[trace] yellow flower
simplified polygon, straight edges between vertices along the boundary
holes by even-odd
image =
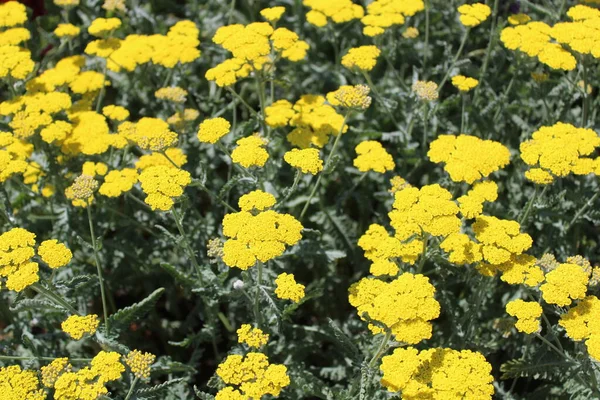
[[[108,11],[115,11],[124,12],[127,10],[126,7],[125,0],[104,0],[104,5],[103,3],[102,8]]]
[[[127,168],[121,170],[112,170],[104,177],[104,183],[99,187],[99,194],[109,197],[117,197],[126,192],[132,189],[134,185],[138,182],[139,175],[135,169]]]
[[[490,202],[497,200],[498,187],[496,183],[492,181],[477,182],[472,189],[468,191],[466,195],[459,197],[457,200],[460,206],[460,211],[464,218],[470,219],[475,218],[483,213],[483,203],[487,201]]]
[[[467,92],[474,88],[478,85],[479,81],[476,79],[470,77],[466,77],[462,75],[457,75],[452,78],[452,85],[454,86],[462,92]]]
[[[241,165],[246,168],[253,167],[263,167],[268,159],[269,155],[265,148],[266,144],[266,140],[255,134],[254,135],[239,139],[236,143],[238,146],[231,152],[232,161]]]
[[[415,81],[412,86],[412,90],[417,96],[420,100],[429,101],[433,101],[437,100],[439,96],[438,91],[438,85],[431,81]]]
[[[275,280],[276,287],[275,292],[276,296],[281,299],[288,300],[298,303],[305,295],[305,286],[296,282],[293,274],[281,273]]]
[[[62,24],[58,24],[57,28],[54,30],[54,34],[61,38],[64,37],[74,37],[80,34],[80,28],[72,24],[66,23],[60,23]]]
[[[383,147],[378,141],[364,141],[357,145],[355,149],[358,156],[354,159],[353,164],[359,171],[364,172],[372,171],[382,173],[393,170],[396,167],[392,157]]]
[[[109,105],[102,108],[102,114],[108,118],[115,121],[123,121],[128,118],[130,114],[128,110],[121,106]]]
[[[308,173],[315,175],[323,170],[323,160],[320,158],[318,149],[309,148],[307,149],[293,149],[284,154],[284,161],[293,167],[297,168],[304,173]]]
[[[267,344],[270,335],[264,333],[261,329],[257,328],[253,328],[248,324],[244,324],[237,330],[238,340],[239,343],[244,343],[251,347],[258,348]]]
[[[86,333],[93,335],[96,331],[98,327],[99,323],[98,316],[94,314],[85,316],[71,315],[66,320],[62,322],[61,327],[64,332],[74,339],[78,340],[82,338]]]
[[[472,4],[465,4],[458,7],[458,11],[460,14],[460,22],[465,26],[469,27],[473,27],[477,26],[486,20],[490,16],[491,12],[490,7],[484,4],[480,3],[476,3]]]
[[[98,181],[95,180],[93,176],[87,175],[82,174],[77,177],[73,183],[68,189],[70,189],[71,196],[67,197],[74,199],[87,201],[92,198],[95,191],[98,187]]]
[[[92,22],[88,28],[88,31],[91,35],[101,37],[99,36],[104,36],[109,33],[115,30],[121,26],[121,20],[117,18],[96,18]]]
[[[365,85],[358,85],[354,86],[344,85],[335,91],[327,94],[327,101],[334,106],[340,106],[346,108],[360,110],[365,110],[371,105],[372,99],[368,94],[370,93],[370,88]]]
[[[303,0],[303,4],[311,9],[306,15],[306,18],[309,23],[318,27],[323,27],[330,21],[336,24],[347,22],[356,19],[361,19],[364,15],[364,10],[362,6],[355,4],[350,0],[329,0],[325,1],[319,0]]]
[[[231,126],[229,122],[223,118],[218,117],[216,118],[206,119],[201,123],[199,127],[197,136],[200,142],[214,144],[230,132]]]
[[[123,129],[131,128],[130,130],[126,135],[127,139],[134,141],[141,149],[160,152],[176,144],[178,138],[177,134],[171,131],[168,124],[165,121],[155,118],[144,117],[134,124],[129,125],[128,123],[120,124],[119,129],[127,124]]]
[[[153,364],[156,357],[155,355],[148,352],[144,353],[138,350],[134,350],[129,352],[125,358],[125,362],[129,367],[135,377],[143,379],[150,377],[150,366]]]
[[[165,150],[165,155],[158,153],[154,153],[148,154],[141,156],[135,164],[136,168],[142,171],[152,166],[163,166],[171,168],[182,167],[187,161],[187,157],[180,148],[169,148]],[[166,155],[169,159],[164,156]]]
[[[188,93],[185,89],[178,87],[165,87],[158,89],[155,93],[156,98],[170,101],[176,103],[183,103],[186,101],[186,97]]]
[[[2,397],[6,399],[33,400],[46,400],[46,394],[44,390],[40,388],[39,380],[36,371],[28,370],[22,370],[20,366],[16,365],[5,367],[0,367],[0,387],[2,387]]]
[[[40,244],[37,250],[38,254],[41,258],[50,268],[55,269],[66,265],[70,262],[72,258],[72,254],[70,250],[62,243],[58,243],[58,240],[46,240]]]
[[[61,7],[74,7],[80,4],[80,0],[54,0],[54,4]]]
[[[408,27],[402,34],[403,37],[407,39],[414,39],[418,37],[419,36],[419,32],[417,28],[413,27]]]
[[[285,7],[280,6],[276,7],[266,8],[260,11],[261,16],[270,22],[274,23],[278,21],[281,17],[285,11]]]
[[[536,302],[531,301],[527,302],[519,299],[509,302],[506,306],[506,310],[509,315],[517,318],[517,321],[515,325],[518,331],[529,334],[541,331],[540,320],[543,311],[541,306]]]
[[[542,297],[547,303],[562,306],[569,306],[573,300],[582,299],[585,297],[589,280],[589,274],[580,265],[565,263],[559,265],[557,268],[546,274],[546,282],[539,287],[542,293]]]
[[[405,17],[409,17],[414,15],[418,12],[424,10],[424,2],[420,0],[402,1],[376,0],[367,5],[367,15],[360,19],[364,26],[363,33],[367,36],[377,36],[382,34],[388,29],[396,25],[402,25],[405,21]]]
[[[526,14],[519,13],[521,14],[513,14],[508,17],[508,21],[510,25],[520,25],[525,24],[531,21],[531,17]]]
[[[369,46],[362,46],[350,49],[347,54],[343,56],[341,61],[342,65],[349,69],[355,68],[362,71],[371,71],[375,66],[378,58],[381,52],[375,45],[371,45]]]
[[[35,234],[32,233],[22,228],[14,228],[0,235],[0,277],[7,278],[6,283],[7,289],[19,292],[39,280],[38,272],[39,268],[37,263],[31,262],[31,258],[34,256]]]
[[[42,381],[43,385],[49,388],[53,388],[56,381],[62,373],[66,372],[71,370],[71,366],[68,362],[68,358],[57,358],[47,365],[41,368]]]
[[[25,5],[15,1],[10,1],[0,5],[0,27],[9,28],[18,25],[24,24],[27,20],[27,13]]]
[[[173,207],[174,203],[173,198],[183,196],[184,188],[191,183],[191,177],[188,172],[177,168],[160,165],[155,166],[151,166],[143,170],[139,177],[142,189],[147,195],[145,202],[154,210],[168,211]]]

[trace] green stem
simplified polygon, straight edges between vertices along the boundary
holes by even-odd
[[[470,28],[467,28],[464,33],[458,50],[451,62],[451,63],[447,69],[446,73],[444,77],[438,87],[440,91],[441,91],[445,83],[448,79],[450,74],[462,52],[466,43],[470,30]]]
[[[300,180],[302,173],[300,169],[296,169],[295,177],[293,183],[291,187],[284,198],[278,202],[279,206],[282,207],[295,191],[296,190]]]
[[[320,185],[324,173],[330,165],[331,160],[337,148],[343,133],[344,128],[346,125],[347,120],[350,116],[350,112],[347,112],[341,125],[340,130],[335,140],[331,151],[326,159],[323,171],[319,175],[317,179],[316,183],[311,192],[308,199],[303,208],[299,217],[299,221],[301,222],[314,196]]]
[[[383,353],[387,350],[386,347],[388,343],[391,338],[392,333],[390,329],[387,329],[385,335],[380,344],[375,354],[370,361],[368,365],[369,368],[373,368],[378,361],[383,355]]]
[[[218,195],[214,193],[199,181],[194,181],[188,186],[194,187],[198,187],[210,196],[215,200],[225,207],[230,211],[236,213],[239,211],[237,210],[225,201],[218,196]]]
[[[426,101],[423,104],[423,127],[422,146],[422,150],[421,148],[423,158],[426,156],[427,152],[428,129],[429,108],[429,105]]]
[[[99,259],[98,250],[96,239],[94,231],[93,224],[91,209],[91,204],[88,200],[87,208],[86,206],[91,239],[91,244],[93,249],[94,259],[97,271],[101,293],[102,304],[105,323],[106,335],[110,334],[110,329],[108,317],[108,312],[106,296],[102,270]]]
[[[422,253],[419,262],[416,272],[419,275],[422,271],[426,260],[426,256],[427,248],[430,236],[429,234],[425,234],[423,241]]]
[[[494,0],[492,15],[492,23],[488,43],[483,63],[479,77],[479,85],[476,87],[473,99],[474,104],[478,97],[480,88],[482,84],[484,78],[488,67],[491,54],[491,51],[495,44],[496,40],[495,32],[496,28],[498,7],[499,0]]]
[[[236,0],[231,0],[228,16],[228,25],[230,25],[232,23],[233,19],[233,12],[234,14]]]
[[[377,100],[381,103],[397,128],[399,125],[395,117],[394,116],[392,111],[387,105],[384,98],[379,92],[368,73],[364,72],[366,71],[361,71],[361,72],[368,84],[370,88],[376,96]]]
[[[462,94],[462,105],[461,120],[461,124],[460,133],[466,133],[465,128],[466,130],[466,95],[464,94]]]
[[[241,102],[240,103],[244,105],[252,115],[259,119],[260,119],[260,116],[258,112],[251,106],[236,92],[231,88],[231,87],[227,86],[225,88],[237,99]]]
[[[97,112],[95,113],[99,113],[101,108],[106,89],[105,90],[106,86],[107,64],[107,60],[104,60],[103,75],[103,83],[98,98],[95,111]]]
[[[257,275],[255,291],[254,298],[254,313],[257,326],[260,328],[262,324],[262,319],[260,311],[260,287],[262,283],[263,268],[263,264],[259,260],[257,267]]]
[[[268,137],[270,134],[270,128],[267,126],[265,118],[266,99],[265,92],[264,80],[262,78],[262,74],[260,74],[255,71],[255,77],[260,105],[261,112],[260,115],[260,123],[262,127],[263,134]]]
[[[519,225],[523,225],[530,213],[533,205],[538,198],[538,194],[540,197],[544,195],[548,188],[548,186],[545,186],[541,193],[539,193],[539,188],[536,184],[534,195],[531,198],[527,205],[524,213],[518,221]]]
[[[430,26],[430,0],[425,0],[425,38],[423,58],[423,69],[422,73],[425,78],[427,76],[426,72],[427,68],[428,56],[429,48]]]
[[[80,315],[80,313],[64,299],[58,295],[48,290],[42,286],[38,283],[31,285],[30,287],[37,292],[42,295],[48,298],[48,299],[65,308],[74,315]]]
[[[36,360],[51,361],[55,360],[60,357],[47,357],[25,356],[4,356],[0,355],[0,360],[13,361],[23,361]],[[92,360],[93,359],[87,358],[69,358],[70,363],[71,362],[88,362]]]
[[[589,103],[590,97],[587,90],[588,84],[588,72],[586,64],[586,60],[583,56],[581,61],[582,67],[583,92],[583,105],[581,123],[582,128],[586,127],[588,123],[588,117],[590,105]]]
[[[189,242],[188,237],[181,223],[180,217],[175,207],[171,207],[171,211],[174,219],[178,230],[181,237],[183,241],[183,244],[188,254],[200,282],[200,286],[203,286],[203,279],[200,267],[197,260],[195,253],[191,246]]]
[[[588,200],[576,214],[572,219],[565,229],[565,233],[569,231],[575,223],[588,208],[592,206],[600,194],[600,190],[599,190]]]
[[[137,377],[135,377],[125,398],[125,400],[129,400],[132,395],[136,385],[137,385],[139,378]]]

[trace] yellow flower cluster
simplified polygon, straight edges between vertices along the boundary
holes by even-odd
[[[55,269],[67,265],[71,261],[72,257],[72,253],[63,243],[59,243],[57,240],[53,239],[54,240],[47,240],[41,243],[37,250],[38,254],[41,258],[50,268]]]
[[[594,173],[600,176],[600,156],[594,159],[587,157],[595,154],[596,148],[600,147],[600,138],[596,132],[591,129],[578,128],[570,124],[559,122],[552,126],[545,126],[533,133],[532,139],[520,144],[521,157],[526,164],[533,167],[524,175],[530,180],[539,184],[549,184],[557,177],[564,177],[570,174],[583,175]]]
[[[510,15],[507,19],[510,25],[520,25],[525,24],[531,21],[531,17],[526,14],[519,13],[521,14],[514,14]]]
[[[66,7],[64,8],[74,7],[80,4],[80,0],[53,0],[54,4],[60,7]]]
[[[26,28],[19,27],[15,28],[12,28],[4,31],[0,31],[0,43],[3,43],[5,45],[11,45],[15,46],[20,44],[30,39],[31,35],[29,31]]]
[[[325,97],[316,95],[303,95],[293,106],[288,100],[280,100],[275,102],[270,106],[265,108],[266,123],[273,128],[282,127],[288,125],[294,128],[287,136],[287,140],[293,145],[303,149],[310,147],[312,145],[321,148],[327,144],[331,135],[337,136],[343,126],[343,134],[348,128],[344,124],[344,117],[336,112],[334,108],[326,103]]]
[[[191,183],[191,177],[189,172],[182,170],[178,168],[160,165],[151,166],[143,170],[139,177],[142,189],[147,195],[145,202],[154,210],[168,211],[173,207],[174,203],[173,198],[180,197],[183,193],[185,187]]]
[[[354,85],[356,86],[343,85],[335,91],[328,93],[326,97],[328,102],[332,105],[357,110],[365,110],[371,105],[372,99],[369,95],[371,89],[366,85]]]
[[[82,368],[76,372],[72,372],[69,368],[58,377],[54,384],[54,398],[57,400],[95,400],[108,393],[108,389],[104,386],[109,382],[120,379],[125,368],[120,361],[120,354],[113,352],[100,351],[91,361],[91,366]]]
[[[88,26],[88,31],[91,35],[100,37],[108,35],[121,26],[121,20],[117,18],[98,18],[93,20],[89,27]]]
[[[72,24],[68,23],[60,23],[62,24],[58,24],[57,28],[54,30],[54,34],[58,37],[62,38],[64,37],[71,38],[77,36],[80,32],[80,28]]]
[[[237,389],[231,386],[228,386],[218,392],[215,398],[217,400],[240,399],[260,399],[267,395],[278,397],[282,389],[290,384],[290,380],[287,374],[287,368],[283,365],[269,363],[268,357],[262,353],[250,352],[245,356],[234,354],[227,357],[218,367],[216,373],[227,385],[234,385],[239,387]]]
[[[464,218],[468,219],[472,219],[482,214],[483,210],[483,203],[487,201],[492,202],[497,199],[498,187],[496,183],[492,181],[477,182],[472,189],[468,191],[466,195],[462,196],[457,199],[460,207],[460,211]]]
[[[266,8],[260,11],[261,16],[267,20],[272,23],[276,23],[281,17],[284,13],[285,11],[285,7],[279,6],[275,7]]]
[[[575,5],[568,10],[567,15],[574,21],[568,22],[558,22],[552,28],[551,35],[558,43],[569,46],[570,49],[582,55],[590,54],[596,59],[600,58],[600,10],[584,5]]]
[[[358,245],[362,248],[365,253],[365,257],[372,262],[370,269],[371,274],[376,276],[387,275],[396,276],[399,271],[398,267],[393,260],[399,258],[408,263],[414,263],[418,256],[422,251],[422,242],[419,240],[413,240],[406,243],[401,242],[398,238],[391,236],[383,226],[376,224],[372,224],[359,240]]]
[[[184,103],[188,94],[186,90],[180,87],[165,87],[158,89],[155,93],[156,98],[163,100],[167,100],[176,103]]]
[[[459,19],[462,24],[467,27],[475,27],[479,25],[486,20],[490,16],[491,12],[490,7],[484,4],[480,3],[476,3],[472,4],[465,4],[458,7],[458,11],[460,15]]]
[[[230,132],[231,126],[229,122],[223,118],[219,117],[204,120],[199,126],[198,132],[197,136],[200,142],[214,144]]]
[[[68,362],[68,358],[64,357],[65,358],[57,358],[47,365],[42,367],[41,370],[42,381],[43,385],[49,388],[53,388],[56,381],[61,374],[65,372],[70,371],[72,367]]]
[[[225,215],[223,222],[223,235],[229,238],[224,244],[224,254],[223,261],[230,267],[235,267],[246,270],[254,265],[258,261],[265,262],[281,255],[285,251],[285,247],[295,245],[302,237],[301,232],[303,228],[302,224],[292,216],[288,214],[281,214],[267,208],[274,204],[272,195],[260,191],[256,191],[241,197],[239,202],[240,212]]]
[[[80,339],[87,333],[93,335],[96,331],[98,327],[99,323],[98,316],[94,314],[91,314],[86,316],[70,315],[66,320],[62,322],[61,326],[62,330],[66,333],[72,338],[76,340]]]
[[[105,176],[103,184],[99,187],[99,193],[107,197],[117,197],[126,192],[130,191],[138,181],[139,176],[136,169],[128,168],[120,170],[112,170]]]
[[[600,313],[600,300],[595,296],[588,296],[579,302],[576,306],[571,308],[567,313],[562,315],[559,321],[559,325],[563,327],[566,331],[568,336],[575,341],[585,340],[588,353],[595,359],[600,361],[600,318],[597,317]]]
[[[150,167],[155,166],[162,166],[171,168],[180,167],[184,165],[187,161],[187,157],[180,148],[169,148],[165,150],[164,154],[155,152],[150,154],[146,154],[140,157],[135,164],[136,168],[142,171]]]
[[[438,89],[438,85],[434,82],[430,81],[417,81],[413,83],[411,90],[417,95],[420,100],[427,101],[436,101],[439,97]]]
[[[38,272],[39,268],[38,263],[30,261],[35,253],[34,248],[36,235],[22,228],[14,228],[0,235],[0,277],[6,278],[6,285],[9,290],[13,290],[19,292],[39,280]]]
[[[65,195],[68,199],[72,200],[72,204],[77,207],[81,207],[85,208],[93,199],[93,195],[99,184],[97,180],[95,180],[93,176],[81,174],[75,179],[72,185],[65,190]]]
[[[487,176],[509,164],[510,154],[509,149],[500,143],[490,140],[483,140],[473,136],[462,134],[458,136],[452,135],[439,135],[437,139],[430,144],[430,148],[427,154],[432,162],[441,163],[445,163],[444,170],[449,173],[451,179],[456,182],[466,182],[470,184]]]
[[[558,43],[552,42],[552,32],[553,28],[545,23],[536,21],[533,21],[528,23],[515,26],[506,27],[502,30],[500,38],[506,48],[510,50],[518,50],[526,54],[530,57],[538,57],[539,61],[553,69],[572,70],[576,67],[576,60],[574,56],[566,50]]]
[[[479,82],[477,79],[461,75],[457,75],[453,77],[451,81],[453,86],[454,86],[462,92],[467,92],[471,90],[477,86]]]
[[[371,71],[375,66],[378,58],[381,52],[377,47],[373,45],[363,46],[349,49],[348,53],[342,57],[341,64],[349,69],[357,69],[361,71]]]
[[[238,340],[239,343],[244,343],[251,347],[255,348],[259,348],[267,344],[270,335],[264,333],[261,329],[257,328],[253,328],[248,324],[244,324],[237,330]]]
[[[253,135],[237,140],[237,147],[232,151],[231,155],[232,161],[241,165],[246,168],[253,167],[263,167],[270,156],[265,148],[267,143],[265,139],[261,137],[258,133],[253,134]]]
[[[515,326],[518,331],[528,334],[530,334],[541,331],[540,320],[543,310],[539,303],[531,301],[527,302],[519,299],[509,302],[506,306],[506,310],[509,315],[518,318]]]
[[[367,14],[361,20],[364,26],[363,31],[364,34],[371,37],[381,35],[389,28],[395,25],[402,25],[405,21],[405,17],[409,17],[413,16],[418,12],[424,10],[424,4],[423,0],[376,0],[367,5]]]
[[[147,352],[142,352],[138,350],[133,350],[128,353],[124,360],[127,365],[135,377],[142,379],[148,378],[150,375],[150,366],[153,364],[156,357],[155,355]]]
[[[11,133],[0,131],[0,183],[4,182],[12,176],[16,174],[22,174],[27,170],[28,166],[27,159],[33,151],[33,145],[14,137]]]
[[[8,28],[24,24],[27,20],[27,11],[25,5],[18,2],[7,2],[0,5],[0,28]]]
[[[276,288],[275,293],[278,298],[286,300],[290,300],[297,303],[305,297],[305,286],[296,282],[295,278],[293,274],[281,273],[275,280]]]
[[[265,65],[273,63],[272,53],[293,62],[297,62],[304,58],[309,47],[308,43],[300,39],[296,33],[286,28],[280,28],[274,29],[268,22],[255,22],[245,26],[240,24],[231,25],[220,27],[212,38],[213,42],[220,45],[232,53],[233,57],[208,70],[205,76],[208,80],[213,81],[219,86],[231,86],[240,78],[247,77],[252,70],[262,70]]]
[[[27,16],[26,8],[23,4],[14,1],[10,1],[0,5],[0,79],[10,77],[20,80],[24,79],[33,71],[35,64],[31,59],[31,54],[29,50],[18,46],[21,42],[30,39],[30,33],[24,28],[12,28],[27,22]],[[3,31],[2,28],[9,28]]]
[[[349,292],[349,303],[357,308],[358,315],[361,319],[374,323],[369,323],[369,328],[374,334],[381,333],[385,330],[391,331],[397,341],[412,344],[416,344],[425,339],[429,339],[432,334],[432,326],[430,321],[438,317],[440,313],[440,305],[434,297],[435,289],[427,277],[419,274],[403,273],[397,278],[389,282],[371,278],[364,278],[350,287]]]
[[[119,131],[123,133],[126,138],[136,143],[141,149],[159,152],[176,144],[178,138],[177,134],[170,130],[167,122],[157,118],[144,117],[136,123],[126,122],[119,126]]]
[[[284,161],[293,167],[299,169],[303,173],[308,173],[315,175],[323,170],[323,162],[320,157],[318,149],[308,148],[306,149],[293,149],[284,154]]]
[[[406,39],[414,39],[418,37],[419,36],[419,32],[417,28],[413,27],[409,27],[402,33],[402,37]]]
[[[336,24],[347,22],[356,19],[361,19],[364,15],[364,9],[359,5],[353,3],[352,0],[303,0],[303,4],[311,9],[306,15],[307,21],[311,24],[318,27],[324,27],[330,20]]]
[[[408,400],[427,399],[492,399],[494,392],[492,370],[491,366],[482,354],[468,350],[455,350],[447,348],[435,348],[420,351],[412,347],[395,349],[391,355],[383,357],[380,368],[383,373],[381,383],[391,392],[402,392],[402,399]]]
[[[590,276],[589,272],[584,270],[581,266],[576,264],[565,263],[558,266],[558,267],[546,274],[546,282],[540,286],[543,300],[550,304],[555,304],[559,306],[569,306],[573,300],[582,299],[585,297]]]
[[[194,121],[198,118],[200,114],[198,110],[187,108],[182,111],[178,111],[167,119],[167,122],[172,125],[177,129],[184,129],[185,125]]]
[[[104,0],[103,6],[101,7],[107,11],[116,11],[125,12],[126,10],[126,6],[125,1],[127,0]]]
[[[355,150],[358,156],[354,159],[353,164],[359,171],[364,172],[373,171],[382,174],[395,168],[395,164],[392,157],[383,147],[378,141],[364,141],[356,146]]]
[[[128,110],[121,106],[109,105],[102,108],[102,114],[108,118],[115,121],[123,121],[129,118],[130,114]]]
[[[1,395],[3,399],[28,400],[46,400],[46,394],[44,390],[40,388],[40,383],[36,372],[31,370],[22,370],[20,366],[16,365],[5,367],[0,367],[0,388],[3,390]]]

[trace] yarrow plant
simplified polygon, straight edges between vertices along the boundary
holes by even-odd
[[[0,400],[200,399],[212,400],[321,399],[325,400],[454,399],[600,399],[600,262],[598,251],[600,150],[599,117],[600,0],[489,1],[375,0],[230,1],[14,0],[0,3]]]

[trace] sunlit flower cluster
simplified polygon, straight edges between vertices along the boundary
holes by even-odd
[[[352,21],[352,20],[362,18],[364,15],[364,10],[362,6],[353,3],[352,0],[303,0],[303,4],[311,9],[306,15],[306,18],[309,23],[318,27],[325,27],[329,22],[336,24]]]
[[[275,280],[276,288],[275,293],[278,298],[286,300],[290,300],[297,303],[305,297],[305,286],[296,282],[294,275],[286,273],[281,273]]]
[[[382,34],[388,29],[396,25],[404,24],[406,17],[413,17],[418,11],[423,11],[425,6],[423,0],[376,0],[367,5],[366,9],[367,13],[361,20],[364,26],[363,33],[367,36],[377,36]]]
[[[529,334],[541,331],[540,320],[543,310],[539,303],[531,301],[524,301],[519,299],[509,302],[506,306],[506,310],[509,315],[517,318],[517,322],[515,324],[516,329],[521,332]]]

